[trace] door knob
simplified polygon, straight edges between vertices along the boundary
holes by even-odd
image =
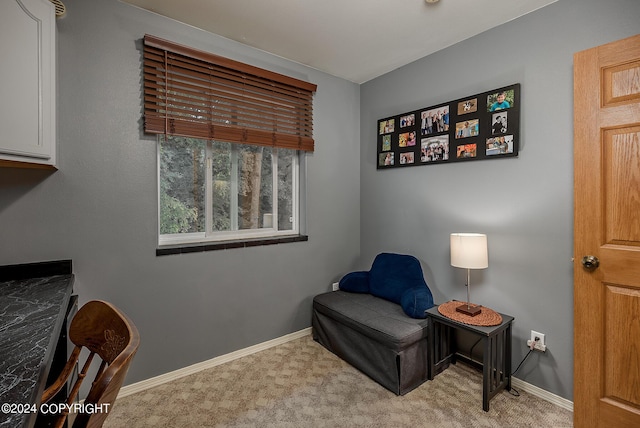
[[[587,255],[582,258],[581,262],[585,269],[592,271],[593,270],[597,269],[599,265],[599,259],[595,256],[591,255]]]

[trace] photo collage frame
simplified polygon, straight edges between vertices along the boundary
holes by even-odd
[[[511,157],[518,156],[520,117],[520,83],[511,85],[452,101],[378,120],[377,133],[377,169],[383,169],[410,166]]]

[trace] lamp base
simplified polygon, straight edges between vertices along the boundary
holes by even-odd
[[[457,307],[456,306],[456,311],[467,315],[473,317],[481,313],[481,306],[476,306],[469,303],[469,304],[465,302],[461,305]]]

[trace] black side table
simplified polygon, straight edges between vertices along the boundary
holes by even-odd
[[[490,399],[503,389],[511,390],[511,382],[512,323],[515,318],[501,313],[502,321],[500,325],[487,327],[470,325],[458,322],[439,313],[436,305],[425,312],[429,321],[429,379],[433,380],[436,375],[448,367],[450,363],[455,363],[456,344],[455,333],[458,330],[468,331],[480,337],[482,341],[483,355],[483,410],[488,412]]]

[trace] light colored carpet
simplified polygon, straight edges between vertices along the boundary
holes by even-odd
[[[489,413],[482,410],[482,374],[463,363],[454,364],[437,376],[404,396],[396,396],[312,340],[311,335],[272,348],[117,400],[105,423],[105,428],[172,427],[390,427],[550,427],[557,428],[572,427],[572,412],[521,391],[519,398],[503,390],[491,400]]]

